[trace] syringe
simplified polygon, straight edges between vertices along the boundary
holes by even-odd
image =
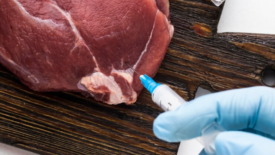
[[[150,92],[152,96],[152,100],[160,107],[165,111],[171,111],[176,109],[184,103],[187,102],[168,86],[163,84],[156,83],[153,79],[146,75],[142,75],[141,74],[140,79],[145,88]],[[207,126],[207,127],[202,130],[202,137],[199,138],[201,139],[196,139],[205,146],[204,147],[205,152],[209,155],[215,155],[215,141],[216,137],[220,132],[225,131],[216,123],[214,123]]]
[[[141,81],[144,86],[152,95],[152,99],[154,102],[155,103],[165,111],[170,111],[174,110],[184,103],[185,102],[187,102],[169,87],[167,85],[156,83],[153,79],[146,75],[141,75],[140,78]]]

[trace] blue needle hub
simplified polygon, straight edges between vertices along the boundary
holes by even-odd
[[[152,94],[157,87],[161,85],[162,84],[157,83],[150,77],[145,74],[146,75],[142,75],[141,74],[140,79],[145,88]]]

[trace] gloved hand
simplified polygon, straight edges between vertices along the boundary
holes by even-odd
[[[253,87],[251,88],[232,90],[203,96],[199,98],[184,104],[174,111],[166,112],[158,116],[154,123],[153,129],[156,136],[161,139],[170,142],[179,142],[183,140],[186,140],[201,136],[201,131],[208,125],[214,122],[216,122],[227,131],[218,135],[215,142],[216,150],[216,155],[266,155],[275,154],[275,142],[271,138],[263,137],[267,135],[271,137],[275,137],[275,89],[264,87]],[[243,132],[248,129],[255,131],[254,133]],[[262,135],[255,134],[256,132],[261,134]]]

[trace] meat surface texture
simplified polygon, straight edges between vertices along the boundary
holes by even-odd
[[[143,87],[140,82],[138,76],[131,68],[142,74],[146,74],[150,76],[154,76],[158,69],[163,59],[174,31],[173,27],[170,23],[169,18],[169,0],[0,0],[0,63],[17,75],[24,84],[36,91],[68,91],[87,92],[92,95],[95,99],[110,104],[115,104],[124,103],[129,104],[134,103]]]

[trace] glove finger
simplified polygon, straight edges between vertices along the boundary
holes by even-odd
[[[217,155],[267,155],[271,154],[275,152],[275,143],[273,140],[257,135],[249,133],[243,132],[223,132],[218,135],[215,142],[216,152]]]
[[[264,87],[251,87],[253,88],[240,89],[211,94],[204,96],[184,104],[176,110],[164,113],[158,116],[154,123],[153,129],[156,136],[159,138],[169,142],[177,142],[201,136],[201,132],[205,127],[214,122],[216,122],[226,130],[241,130],[249,128],[274,136],[275,134],[275,120],[274,122],[275,114],[275,89]]]

